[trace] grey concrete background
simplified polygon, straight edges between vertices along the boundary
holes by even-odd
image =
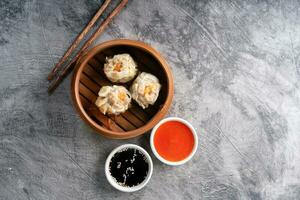
[[[52,96],[48,96],[46,76],[48,72],[99,7],[102,2],[94,0],[0,0],[0,179],[0,200],[49,199],[176,199],[300,199],[300,91],[299,87],[300,73],[300,1],[255,1],[233,0],[190,1],[170,0],[131,0],[123,11],[99,39],[97,43],[116,38],[128,38],[147,42],[163,54],[169,63],[173,71],[175,82],[175,97],[169,115],[185,118],[196,127],[199,137],[199,148],[193,160],[180,167],[165,166],[152,156],[154,161],[154,171],[153,176],[147,187],[137,193],[127,194],[116,191],[107,183],[103,171],[105,158],[114,147],[126,143],[136,143],[149,150],[149,134],[134,139],[123,141],[109,140],[97,134],[81,121],[72,105],[69,91],[70,79],[65,80]]]

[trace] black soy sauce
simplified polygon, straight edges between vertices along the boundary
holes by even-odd
[[[123,186],[132,187],[138,185],[144,181],[148,173],[149,167],[147,160],[144,154],[142,154],[139,150],[131,148],[126,148],[114,154],[114,155],[111,160],[109,165],[110,167],[110,173],[115,179],[117,183]]]

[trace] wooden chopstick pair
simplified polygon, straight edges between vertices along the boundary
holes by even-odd
[[[119,4],[109,15],[102,23],[92,35],[84,44],[80,50],[77,53],[71,60],[70,62],[67,62],[69,57],[78,45],[86,35],[91,29],[92,27],[99,18],[104,11],[108,6],[110,4],[111,0],[106,0],[91,20],[81,33],[80,33],[72,44],[61,59],[59,61],[53,68],[50,73],[49,72],[48,79],[49,81],[53,80],[50,84],[48,88],[48,92],[51,93],[56,89],[63,80],[64,78],[73,67],[78,58],[83,55],[84,51],[88,49],[88,48],[94,41],[104,30],[107,26],[112,20],[123,8],[126,4],[127,4],[128,0],[122,0]],[[61,73],[58,72],[61,70]],[[57,76],[56,78],[54,77]]]

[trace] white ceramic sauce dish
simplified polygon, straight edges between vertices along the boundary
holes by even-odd
[[[152,175],[153,169],[153,163],[151,158],[149,154],[141,147],[137,145],[133,144],[124,144],[114,149],[109,155],[106,160],[105,167],[105,174],[108,181],[113,187],[120,191],[125,192],[134,192],[139,190],[143,188],[149,181]],[[148,164],[148,172],[145,178],[141,183],[137,185],[132,187],[124,186],[120,185],[112,176],[110,172],[110,164],[111,160],[116,153],[121,151],[124,149],[129,149],[127,148],[135,149],[139,150],[141,154],[143,154],[146,159],[146,161]]]
[[[189,161],[194,155],[197,149],[198,143],[198,138],[197,134],[195,130],[191,124],[185,120],[181,118],[175,117],[169,117],[160,121],[152,130],[150,138],[150,145],[153,153],[156,157],[158,159],[162,162],[168,165],[175,166],[181,165]],[[176,121],[181,123],[185,125],[189,128],[193,135],[194,139],[194,145],[192,150],[190,154],[185,159],[178,161],[171,161],[167,160],[161,156],[160,156],[155,147],[154,142],[154,137],[158,128],[163,124],[170,121]]]

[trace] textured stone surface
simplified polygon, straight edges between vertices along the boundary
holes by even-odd
[[[147,42],[162,53],[169,63],[173,71],[175,82],[175,98],[169,115],[182,117],[190,121],[198,131],[199,139],[199,148],[193,160],[180,167],[169,167],[162,164],[152,156],[154,161],[154,175],[145,189],[132,194],[126,194],[116,191],[107,183],[103,171],[105,158],[114,147],[126,143],[136,143],[149,150],[148,135],[125,141],[109,140],[97,134],[81,121],[72,106],[69,92],[70,78],[66,80],[51,97],[46,92],[47,83],[46,75],[102,3],[95,0],[50,0],[0,0],[0,7],[0,181],[0,199],[60,199],[235,199],[300,199],[300,193],[300,42],[300,1],[265,1],[223,0],[201,1],[163,0],[159,1],[131,0],[127,7],[99,39],[97,43],[115,38],[128,38]]]

